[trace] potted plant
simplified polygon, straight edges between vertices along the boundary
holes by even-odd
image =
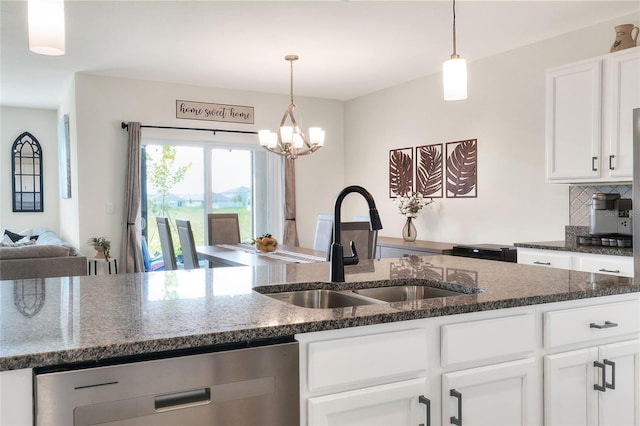
[[[104,237],[93,237],[88,240],[88,243],[97,251],[95,258],[103,258],[109,261],[110,255],[111,242]]]

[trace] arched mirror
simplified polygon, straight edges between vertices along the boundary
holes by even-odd
[[[15,140],[12,146],[12,185],[13,207],[13,212],[43,212],[43,177],[42,152],[40,144],[36,138],[28,132],[24,132]]]

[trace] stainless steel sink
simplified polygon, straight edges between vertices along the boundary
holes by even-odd
[[[266,294],[265,295],[272,298],[301,307],[325,309],[347,307],[380,303],[374,300],[364,298],[345,292],[318,289],[316,290],[306,290]]]
[[[424,299],[461,295],[465,293],[427,286],[417,285],[403,285],[397,286],[371,288],[352,290],[356,294],[368,297],[387,302],[393,302],[410,301]]]

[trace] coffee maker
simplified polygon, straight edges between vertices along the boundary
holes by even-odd
[[[632,223],[632,217],[629,213],[632,209],[632,203],[631,199],[622,199],[618,193],[606,193],[596,192],[592,197],[590,201],[590,235],[596,237],[592,240],[592,244],[628,247],[631,247]]]

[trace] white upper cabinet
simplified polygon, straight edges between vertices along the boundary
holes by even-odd
[[[640,107],[640,47],[639,47],[548,70],[546,78],[546,178],[549,183],[578,183],[632,181],[632,109]]]
[[[620,51],[609,58],[609,68],[610,72],[605,84],[605,96],[610,103],[605,110],[611,115],[605,117],[605,141],[609,148],[609,158],[607,158],[607,176],[615,179],[620,178],[628,180],[632,178],[633,172],[633,135],[632,110],[640,107],[640,52],[639,48]]]

